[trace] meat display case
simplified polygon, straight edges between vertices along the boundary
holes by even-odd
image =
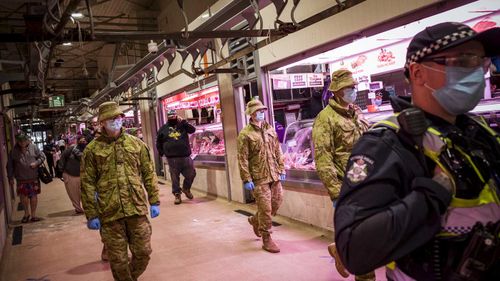
[[[317,174],[314,159],[314,150],[312,136],[312,127],[315,119],[306,119],[291,123],[286,129],[282,149],[284,155],[285,167],[287,175],[287,179],[283,185],[292,186],[305,188],[323,186]],[[500,98],[482,100],[471,112],[477,115],[483,116],[492,128],[499,133],[500,129]],[[388,104],[379,108],[379,111],[372,113],[364,112],[364,117],[372,124],[382,120],[392,115],[393,111],[391,106]]]
[[[315,169],[313,142],[312,137],[312,128],[314,119],[306,119],[291,123],[286,129],[282,148],[284,156],[285,167],[287,175],[287,179],[285,185],[289,186],[292,185],[298,187],[316,186],[321,188],[322,184]]]
[[[221,122],[216,124],[211,124],[196,126],[196,130],[195,133],[191,134],[189,139],[195,166],[201,168],[218,168],[225,167],[225,155],[224,134]]]

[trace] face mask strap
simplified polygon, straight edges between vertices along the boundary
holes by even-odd
[[[442,73],[447,73],[444,71],[430,66],[424,65],[426,64],[421,64],[423,67],[434,71]]]
[[[432,92],[435,92],[437,90],[433,88],[428,85],[426,84],[428,83],[424,83],[423,86],[428,89]]]

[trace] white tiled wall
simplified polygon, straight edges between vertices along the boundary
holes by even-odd
[[[333,230],[333,210],[332,203],[328,195],[320,195],[294,191],[290,190],[284,190],[284,200],[282,205],[278,211],[278,214],[287,217],[322,228],[330,230]]]

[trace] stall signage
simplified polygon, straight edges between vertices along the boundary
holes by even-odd
[[[304,88],[308,87],[307,82],[307,74],[290,74],[291,80],[291,87],[292,89],[299,88]]]
[[[167,98],[163,99],[163,103],[166,104],[182,100],[186,96],[186,92],[183,92],[176,95],[172,96],[171,96]]]
[[[336,70],[341,69],[346,69],[352,72],[354,77],[358,83],[370,82],[370,75],[388,72],[398,69],[402,69],[404,67],[406,50],[409,41],[404,41],[378,49],[356,55],[334,62],[330,65],[330,69]]]
[[[291,83],[290,76],[285,74],[280,74],[278,75],[271,75],[272,82],[273,86],[273,89],[276,90],[290,89],[291,87]]]
[[[307,75],[308,87],[323,87],[324,83],[323,74],[314,73],[310,73],[308,74]]]
[[[64,96],[52,96],[50,97],[49,98],[49,107],[64,107]]]

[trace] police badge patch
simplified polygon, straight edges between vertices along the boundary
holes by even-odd
[[[347,171],[346,176],[350,183],[351,184],[356,184],[366,179],[369,174],[373,168],[374,161],[368,157],[363,155],[354,155],[349,160],[349,168]]]

